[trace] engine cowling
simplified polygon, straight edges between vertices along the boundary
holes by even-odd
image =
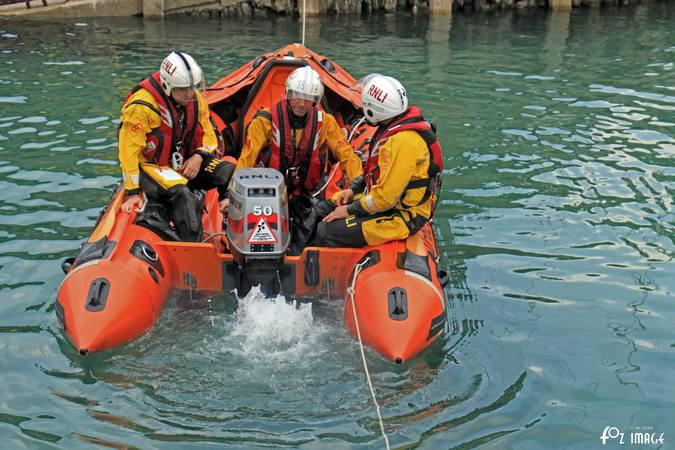
[[[288,198],[283,175],[278,170],[267,168],[250,168],[237,171],[232,178],[230,188],[230,200],[228,212],[228,224],[227,235],[233,254],[239,259],[265,259],[282,256],[285,252],[290,241],[288,203]]]

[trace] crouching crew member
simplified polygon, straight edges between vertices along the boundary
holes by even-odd
[[[148,226],[168,238],[173,238],[185,241],[199,241],[202,236],[202,199],[194,192],[217,188],[222,209],[225,204],[228,183],[234,168],[234,162],[220,160],[215,154],[218,143],[209,115],[208,105],[201,91],[203,84],[203,71],[192,57],[179,51],[174,51],[163,60],[159,70],[144,80],[129,93],[123,105],[119,135],[119,156],[127,198],[120,209],[128,213],[143,204],[141,191],[147,196],[148,204],[142,216],[137,219],[137,223]],[[169,221],[173,222],[175,230],[169,228]]]
[[[331,151],[333,159],[338,161],[349,183],[362,179],[362,163],[345,137],[333,116],[319,109],[318,105],[323,95],[324,87],[318,72],[307,66],[293,70],[286,80],[286,98],[269,109],[261,109],[247,127],[244,145],[236,167],[238,169],[259,166],[274,168],[284,174],[289,196],[289,209],[293,221],[290,253],[298,254],[314,235],[319,214],[314,206],[319,202],[311,196],[319,189],[328,158],[326,147]]]
[[[339,192],[332,198],[337,207],[318,225],[316,245],[332,247],[358,247],[381,244],[389,241],[404,239],[420,230],[432,216],[443,167],[441,150],[433,127],[423,119],[421,111],[415,107],[409,107],[406,92],[402,85],[392,77],[373,75],[367,78],[362,93],[362,101],[366,120],[378,128],[371,142],[364,172],[365,183]],[[364,191],[363,195],[355,200],[354,195]]]

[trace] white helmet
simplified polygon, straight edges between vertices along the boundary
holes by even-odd
[[[323,96],[324,88],[323,84],[318,73],[309,66],[305,66],[296,69],[290,74],[286,80],[286,99],[298,98],[312,101],[314,103],[319,103]]]
[[[399,81],[391,77],[377,74],[373,74],[365,78],[361,97],[366,121],[373,125],[392,118],[401,114],[407,110],[408,102],[406,91]]]
[[[167,96],[170,96],[172,88],[184,88],[189,87],[198,88],[202,84],[203,78],[203,73],[201,68],[191,56],[185,53],[178,51],[172,51],[162,62],[160,68],[160,78],[163,90]]]

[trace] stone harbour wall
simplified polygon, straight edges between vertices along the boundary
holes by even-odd
[[[177,15],[220,17],[226,16],[239,17],[267,17],[275,15],[297,15],[302,12],[303,0],[49,0],[49,6],[43,7],[35,0],[31,9],[26,9],[24,2],[0,6],[0,16],[25,16],[29,15],[53,17],[120,16],[140,15],[153,18]],[[389,13],[399,11],[409,11],[413,13],[450,14],[454,12],[491,11],[532,8],[543,8],[558,11],[569,11],[574,8],[595,8],[621,6],[648,2],[654,0],[305,0],[307,16],[317,16],[323,14],[350,14]]]
[[[557,10],[568,10],[579,7],[594,8],[620,6],[642,3],[642,0],[307,0],[308,15],[339,13],[337,14],[355,14],[379,12],[412,11],[413,13],[436,12],[447,13],[451,12],[492,11],[531,8],[541,8]],[[265,17],[271,15],[296,15],[302,12],[302,0],[221,0],[189,8],[178,8],[165,12],[169,14],[179,14],[216,16]],[[164,0],[168,4],[174,0]]]

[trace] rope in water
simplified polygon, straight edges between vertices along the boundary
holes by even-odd
[[[368,262],[370,258],[368,258],[356,265],[351,284],[347,290],[350,296],[351,305],[361,354],[364,369],[366,377],[372,398],[375,405],[381,432],[385,441],[386,449],[390,449],[389,441],[385,431],[380,409],[372,383],[365,356],[364,348],[361,336],[356,310],[354,296],[355,292],[354,289],[357,277],[364,265]]]

